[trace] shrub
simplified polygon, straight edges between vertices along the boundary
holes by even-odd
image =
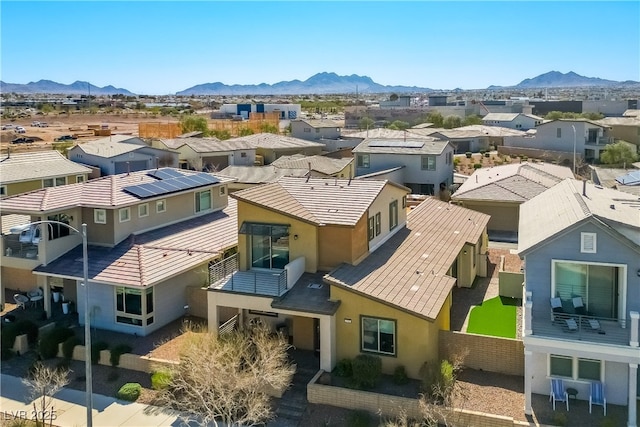
[[[469,151],[465,152],[465,154],[466,158],[470,159],[472,156],[472,152]]]
[[[523,161],[523,162],[528,160],[528,156],[524,155],[525,156],[521,156],[521,161]]]
[[[441,360],[438,364],[426,363],[420,368],[421,386],[422,390],[431,402],[442,403],[449,400],[453,393],[456,380],[456,369],[448,360]]]
[[[126,344],[119,344],[111,350],[110,355],[110,362],[113,367],[119,366],[119,362],[121,354],[125,353],[129,353],[132,351],[132,347]]]
[[[161,390],[166,388],[170,385],[172,378],[171,373],[167,371],[156,371],[151,376],[151,383],[152,389],[157,390]]]
[[[489,152],[485,152],[484,155],[485,158],[490,158],[490,154]]]
[[[479,153],[482,155],[484,155],[486,152],[486,150],[482,149],[478,151],[480,152]]]
[[[354,410],[349,413],[347,420],[347,427],[368,427],[371,422],[371,417],[369,413],[365,411],[359,410]]]
[[[74,335],[73,330],[63,327],[56,327],[47,333],[43,334],[39,341],[38,352],[40,356],[43,360],[49,359],[57,356],[58,350],[58,344],[63,342]]]
[[[74,347],[82,343],[81,342],[80,339],[74,336],[71,336],[64,341],[62,347],[63,357],[67,360],[71,360],[73,356]]]
[[[475,163],[473,166],[474,169],[477,169],[482,168],[482,164],[480,163]]]
[[[400,365],[395,368],[393,376],[393,382],[398,385],[402,385],[408,383],[409,380],[404,366]]]
[[[460,163],[460,158],[456,157],[457,158],[454,158],[453,162],[454,166],[458,166]]]
[[[367,355],[358,355],[352,362],[352,377],[354,384],[357,388],[372,388],[376,386],[381,374],[382,366],[381,358],[377,356]]]
[[[98,364],[100,357],[100,351],[108,349],[108,343],[107,343],[103,341],[100,341],[93,344],[92,343],[91,350],[91,363],[94,364]]]
[[[336,364],[335,372],[336,376],[341,377],[351,377],[353,373],[352,368],[352,363],[351,359],[346,358],[341,360]]]
[[[125,383],[119,390],[116,397],[120,399],[132,402],[136,401],[140,395],[142,386],[138,383]]]

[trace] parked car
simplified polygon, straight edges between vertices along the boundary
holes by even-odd
[[[33,121],[31,124],[32,127],[40,127],[40,122],[38,121]]]
[[[19,134],[21,134],[26,133],[26,129],[24,127],[20,126],[16,126],[15,128],[15,132]]]
[[[33,143],[34,141],[34,139],[33,138],[25,137],[18,137],[20,138],[16,138],[11,141],[12,144],[27,143]]]
[[[77,139],[77,137],[73,135],[63,135],[55,139],[55,141],[64,141],[73,140]]]
[[[11,129],[15,126],[14,125],[9,123],[9,124],[2,125],[1,129],[4,130]]]
[[[39,127],[44,128],[44,127],[48,127],[49,126],[47,122],[40,122]]]

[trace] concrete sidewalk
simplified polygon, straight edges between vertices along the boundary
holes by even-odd
[[[97,394],[93,394],[93,425],[97,427],[128,426],[144,427],[167,426],[181,426],[185,425],[179,417],[179,413],[154,406],[119,400],[115,398]],[[54,396],[52,405],[48,408],[54,411],[53,425],[61,427],[75,427],[86,426],[86,392],[64,388]],[[33,418],[33,407],[32,402],[28,397],[29,391],[20,378],[3,374],[0,377],[0,412],[3,417],[10,415],[31,419]]]

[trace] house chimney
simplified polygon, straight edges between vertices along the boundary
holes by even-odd
[[[587,197],[586,190],[587,185],[586,180],[583,180],[583,194],[581,194],[585,197]]]

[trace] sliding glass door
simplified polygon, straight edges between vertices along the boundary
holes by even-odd
[[[619,272],[619,267],[608,265],[555,261],[554,265],[555,291],[553,296],[559,297],[566,301],[578,296],[582,298],[588,312],[597,317],[612,318],[618,318]]]

